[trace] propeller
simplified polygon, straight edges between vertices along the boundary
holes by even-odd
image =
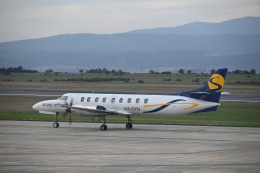
[[[71,115],[71,109],[69,108],[68,107],[65,111],[67,112],[63,113],[63,118],[66,118],[69,113],[69,122],[70,126],[72,122]]]
[[[67,102],[67,107],[66,108],[68,109],[64,110],[67,112],[63,113],[63,118],[66,118],[69,113],[69,122],[70,126],[72,122],[71,115],[71,108],[70,108],[72,105],[72,98],[69,96],[66,102]]]

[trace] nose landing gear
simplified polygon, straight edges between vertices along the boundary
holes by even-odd
[[[57,120],[57,117],[59,113],[57,112],[56,111],[55,118],[55,122],[53,124],[53,128],[58,128],[59,126],[59,124]]]

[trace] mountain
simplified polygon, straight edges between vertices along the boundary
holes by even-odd
[[[226,21],[219,23],[197,22],[195,22],[176,27],[159,28],[153,29],[147,29],[130,31],[129,33],[137,33],[156,34],[160,34],[165,35],[170,34],[191,35],[211,35],[232,34],[246,35],[251,34],[260,34],[260,17],[243,17],[245,18],[240,18]]]
[[[201,36],[179,35],[163,35],[131,33],[125,33],[121,34],[104,35],[88,34],[70,34],[62,35],[39,39],[17,41],[4,43],[0,43],[0,50],[39,51],[106,51],[111,52],[134,51],[147,51],[168,50],[179,51],[177,50],[198,51],[206,51],[214,53],[248,53],[259,52],[260,48],[260,35],[211,35]]]
[[[79,69],[103,68],[112,69],[120,69],[133,72],[148,72],[150,68],[159,71],[169,70],[176,71],[180,68],[191,69],[205,69],[209,70],[213,68],[228,67],[232,70],[239,69],[253,69],[260,70],[260,29],[256,31],[260,24],[259,17],[248,17],[222,22],[217,24],[201,22],[197,22],[173,28],[168,28],[167,33],[165,28],[161,28],[150,30],[141,30],[139,34],[137,31],[126,33],[106,35],[90,34],[68,34],[36,39],[24,40],[0,43],[0,57],[1,67],[11,67],[22,66],[27,69],[36,69],[42,71],[50,68],[56,71],[78,72]]]

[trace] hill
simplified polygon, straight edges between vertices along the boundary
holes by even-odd
[[[192,35],[211,35],[232,34],[246,35],[251,34],[260,34],[260,17],[243,17],[245,18],[240,18],[226,21],[218,23],[200,22],[195,22],[176,27],[167,27],[165,28],[147,29],[130,31],[129,33],[137,33],[156,34],[160,34],[164,35],[169,34]]]
[[[68,34],[36,39],[16,41],[0,43],[0,57],[1,67],[9,67],[22,66],[27,69],[34,69],[44,71],[50,68],[56,71],[78,72],[80,68],[86,69],[95,68],[120,69],[133,72],[147,72],[152,68],[159,71],[169,70],[176,71],[180,68],[192,69],[194,70],[199,69],[210,70],[211,68],[228,67],[232,70],[239,69],[249,69],[254,68],[260,71],[260,29],[256,31],[260,23],[259,17],[246,17],[248,18],[236,19],[220,23],[215,25],[214,32],[210,23],[201,22],[197,22],[170,29],[180,33],[165,32],[164,28],[150,30],[144,33],[139,33],[135,31],[128,33],[106,35],[88,34]],[[205,35],[199,35],[202,29]],[[159,31],[165,34],[158,34]],[[187,35],[177,35],[181,33]],[[229,32],[234,31],[234,33]]]

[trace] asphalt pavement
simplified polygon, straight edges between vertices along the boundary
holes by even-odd
[[[20,121],[10,121],[0,120],[0,172],[34,172],[32,173],[41,172],[89,172],[93,173],[110,172],[117,173],[170,172],[188,172],[241,173],[260,173],[260,128],[244,127],[191,126],[175,125],[153,125],[135,124],[132,130],[125,129],[124,124],[108,124],[108,131],[99,131],[100,123],[74,123],[71,125],[65,122],[60,122],[60,127],[56,129],[52,127],[52,122]]]

